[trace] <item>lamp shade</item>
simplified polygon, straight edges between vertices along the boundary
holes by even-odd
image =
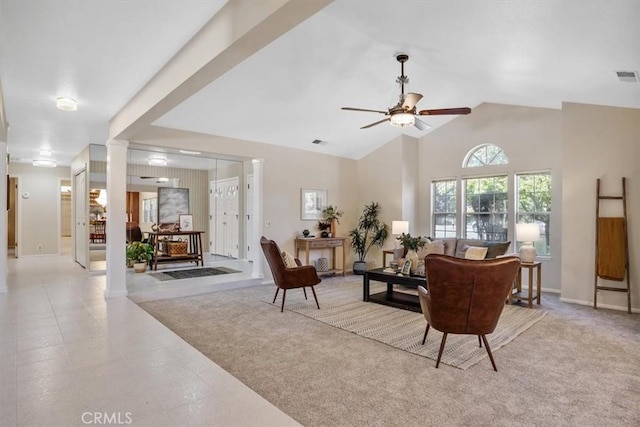
[[[409,222],[407,221],[392,221],[392,230],[391,234],[396,235],[407,234],[409,230]]]
[[[517,223],[516,226],[516,240],[520,242],[534,242],[540,240],[540,226],[536,223]]]

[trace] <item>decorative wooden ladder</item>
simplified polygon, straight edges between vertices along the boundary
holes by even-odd
[[[626,191],[626,178],[622,177],[622,196],[602,196],[600,190],[600,179],[597,179],[596,222],[595,274],[594,279],[594,309],[597,309],[597,299],[598,291],[627,292],[628,313],[631,313],[630,279],[628,241]],[[600,217],[600,200],[621,200],[623,204],[623,217]],[[598,278],[610,280],[623,281],[626,275],[626,288],[598,285]]]

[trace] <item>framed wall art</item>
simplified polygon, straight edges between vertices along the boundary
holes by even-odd
[[[189,214],[189,188],[158,187],[158,223],[162,225],[167,224],[174,224],[178,225],[179,221],[179,214]]]
[[[328,190],[306,189],[301,189],[301,220],[319,220],[324,219],[323,210],[327,205],[328,195]]]
[[[193,225],[193,215],[189,214],[180,214],[179,217],[179,227],[180,231],[192,231],[194,230]]]

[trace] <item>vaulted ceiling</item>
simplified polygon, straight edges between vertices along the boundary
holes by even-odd
[[[562,101],[640,108],[640,83],[621,82],[615,71],[640,71],[640,0],[530,1],[403,1],[337,0],[248,58],[155,121],[154,125],[286,146],[357,159],[404,132],[418,138],[456,117],[425,117],[432,130],[400,129],[383,124],[362,131],[360,127],[382,118],[374,113],[340,111],[342,105],[384,110],[396,103],[399,92],[395,80],[401,71],[394,55],[403,51],[411,56],[405,67],[410,91],[424,94],[417,109],[473,106],[488,102],[560,109]],[[68,164],[71,158],[89,143],[103,144],[109,136],[109,121],[180,48],[228,2],[187,0],[141,1],[67,1],[3,0],[0,11],[0,76],[9,128],[9,150],[14,161],[32,162],[42,149],[49,149],[60,164]],[[79,100],[78,112],[65,112],[55,109],[55,97],[65,94]],[[317,138],[326,144],[311,144]]]

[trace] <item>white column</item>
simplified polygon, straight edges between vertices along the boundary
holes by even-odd
[[[8,235],[7,212],[6,202],[8,189],[7,186],[6,177],[8,174],[7,153],[7,142],[0,142],[0,177],[2,182],[0,184],[0,268],[0,293],[8,293],[7,278],[7,259],[8,255],[7,242]]]
[[[253,175],[253,220],[252,228],[253,232],[250,238],[250,247],[257,248],[253,263],[252,278],[264,278],[263,265],[263,255],[260,243],[260,239],[263,233],[263,171],[264,159],[252,159]]]
[[[128,141],[110,139],[106,141],[107,153],[107,211],[106,234],[107,238],[106,247],[106,281],[105,298],[126,296],[128,294],[126,284],[126,259],[125,255],[126,235],[126,202],[127,180],[127,155]]]

